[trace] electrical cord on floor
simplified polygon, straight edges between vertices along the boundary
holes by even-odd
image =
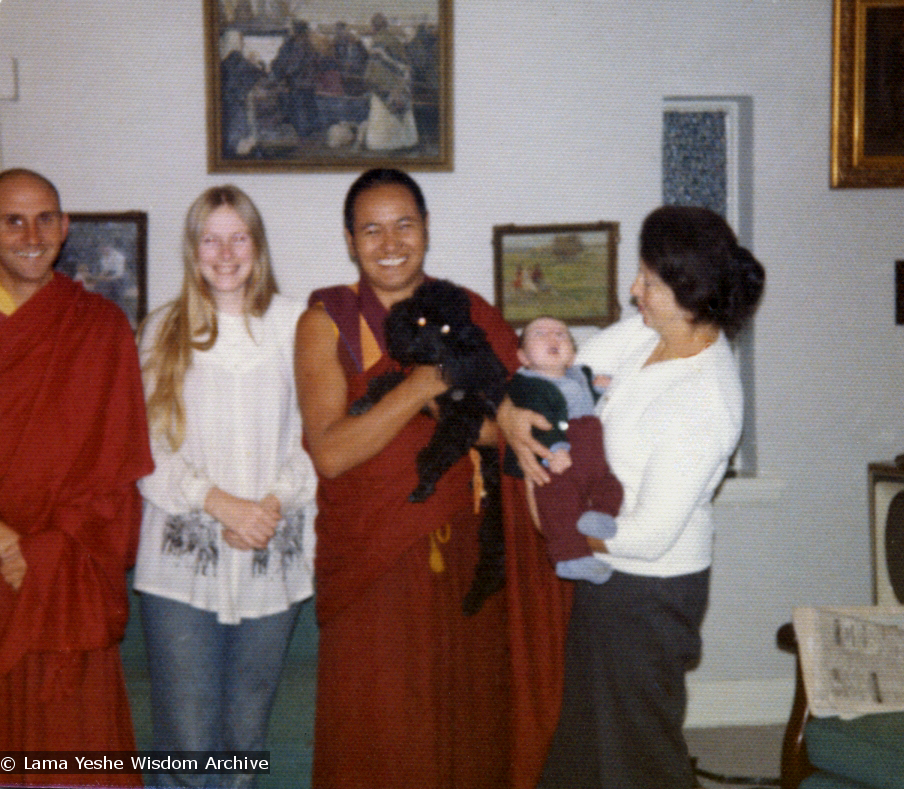
[[[781,786],[781,781],[777,778],[754,777],[726,776],[711,773],[698,767],[696,758],[692,758],[692,763],[695,775],[717,783],[728,785],[734,785],[750,787],[750,789],[766,789]],[[696,786],[702,788],[702,784],[696,783]]]

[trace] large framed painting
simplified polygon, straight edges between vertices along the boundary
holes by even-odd
[[[616,269],[619,226],[616,222],[601,221],[596,223],[518,226],[514,225],[496,226],[493,230],[496,304],[513,327],[522,327],[540,315],[552,316],[572,325],[589,325],[604,326],[618,319],[619,310],[616,289]]]
[[[389,165],[409,170],[452,170],[452,0],[204,0],[208,119],[208,163],[210,172],[276,172],[350,170]]]
[[[56,266],[57,270],[82,283],[87,290],[101,294],[116,303],[125,313],[135,330],[147,313],[146,277],[147,213],[132,211],[119,213],[68,213],[70,222],[68,235]]]
[[[834,0],[831,160],[831,187],[904,187],[904,0]]]

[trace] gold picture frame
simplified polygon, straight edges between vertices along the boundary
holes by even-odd
[[[904,0],[834,0],[831,148],[831,166],[830,183],[833,188],[862,187],[904,187]]]
[[[493,233],[495,288],[496,304],[512,327],[522,327],[538,316],[545,315],[557,318],[570,325],[592,325],[603,327],[615,321],[619,316],[617,293],[617,247],[619,239],[619,223],[601,221],[596,223],[517,226],[513,225],[494,226]]]
[[[337,3],[326,0],[258,4],[242,0],[203,0],[206,55],[208,150],[208,172],[283,172],[359,170],[374,167],[396,167],[413,170],[453,170],[452,65],[452,0],[357,0],[353,3]]]

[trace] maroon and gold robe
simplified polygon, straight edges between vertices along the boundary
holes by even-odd
[[[406,500],[417,484],[416,454],[428,441],[436,423],[427,415],[418,415],[376,456],[334,479],[320,479],[318,498],[316,577],[320,642],[313,786],[317,789],[442,789],[534,786],[555,724],[560,696],[562,635],[545,628],[546,621],[561,632],[568,595],[550,570],[539,535],[530,527],[516,481],[506,480],[510,510],[507,521],[509,587],[488,600],[477,615],[465,618],[461,608],[477,563],[479,514],[474,509],[472,462],[466,457],[441,478],[433,495],[422,504]],[[386,353],[382,327],[386,312],[366,283],[351,287],[340,286],[313,293],[310,304],[322,304],[337,327],[340,360],[346,372],[349,403],[365,393],[369,380],[395,366]],[[484,329],[493,348],[511,372],[517,367],[517,338],[496,309],[471,292],[472,319]],[[535,629],[542,632],[538,656],[531,641]]]

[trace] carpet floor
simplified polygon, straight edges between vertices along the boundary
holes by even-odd
[[[271,773],[259,777],[258,789],[308,789],[310,785],[316,681],[317,630],[315,622],[313,600],[303,604],[271,718],[268,741],[271,757]],[[784,726],[767,726],[723,727],[688,729],[686,735],[691,755],[702,774],[698,776],[699,785],[707,789],[728,785],[749,787],[775,785],[761,782],[766,779],[777,781]],[[123,660],[139,750],[149,750],[152,744],[148,673],[138,611],[137,595],[132,593],[132,614],[122,648]],[[721,782],[707,775],[726,779]],[[750,778],[745,784],[737,779]]]

